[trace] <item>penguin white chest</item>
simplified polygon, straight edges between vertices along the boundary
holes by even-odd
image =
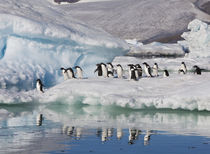
[[[81,69],[77,68],[76,70],[77,72],[77,76],[80,80],[81,79],[83,78],[83,74]]]
[[[106,66],[104,65],[100,66],[102,67],[102,71],[103,77],[107,77],[108,76],[108,72]]]
[[[117,74],[118,78],[122,78],[123,71],[121,67],[117,67]]]
[[[37,81],[36,86],[37,91],[42,91],[41,88],[42,90],[42,85],[38,82]]]
[[[69,78],[68,73],[67,72],[63,72],[64,80],[70,79]]]

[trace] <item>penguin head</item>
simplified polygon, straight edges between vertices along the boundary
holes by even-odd
[[[119,64],[117,64],[117,67],[121,67],[121,65]]]
[[[143,65],[147,66],[149,65],[145,62],[144,61]]]
[[[135,67],[137,68],[141,68],[140,64],[136,64]]]
[[[81,69],[81,67],[79,66],[75,66],[74,69]]]
[[[158,64],[156,63],[153,64],[155,65],[153,66],[158,67]]]
[[[102,63],[100,64],[106,67],[106,64]]]
[[[61,70],[65,70],[62,66],[60,69]]]
[[[112,63],[108,62],[110,63],[107,63],[107,65],[113,68],[113,67]]]
[[[193,67],[194,69],[198,69],[200,68],[196,65],[194,65]]]
[[[185,66],[183,67],[186,67],[186,64],[183,62],[180,64]]]

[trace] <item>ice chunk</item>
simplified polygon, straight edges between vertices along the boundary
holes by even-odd
[[[201,57],[210,57],[210,26],[203,22],[197,19],[196,19],[189,23],[188,28],[191,31],[187,32],[184,32],[182,35],[182,37],[186,40],[182,41],[177,42],[185,48],[185,49],[189,51],[189,56],[190,58]]]
[[[137,56],[162,56],[175,57],[179,57],[184,56],[185,53],[182,47],[178,44],[167,44],[156,42],[154,42],[149,44],[143,45],[133,45],[131,48],[130,53],[129,51],[128,55]]]

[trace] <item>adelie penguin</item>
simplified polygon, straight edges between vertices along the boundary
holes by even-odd
[[[137,69],[136,70],[134,66],[131,66],[130,69],[131,77],[130,75],[130,80],[134,80],[137,81],[138,80],[136,75]]]
[[[157,77],[158,75],[158,64],[156,63],[155,62],[152,70],[153,70],[152,73],[153,71],[153,76]]]
[[[101,63],[102,73],[103,77],[106,77],[104,78],[108,77],[108,71],[106,65],[107,64]]]
[[[72,68],[70,67],[66,69],[67,71],[67,72],[69,79],[71,79],[75,78],[74,72]]]
[[[166,70],[164,70],[163,75],[163,77],[168,77],[169,76],[169,72]]]
[[[151,67],[145,62],[143,63],[144,67],[144,70],[147,77],[153,77],[152,74]]]
[[[113,74],[114,72],[114,68],[112,64],[113,63],[107,63],[107,68],[108,72],[109,72]]]
[[[129,67],[128,72],[128,78],[130,81],[132,73],[131,71],[132,67],[134,70],[135,68],[134,64],[128,64],[127,66]]]
[[[183,62],[182,61],[180,69],[178,71],[179,74],[186,74],[187,72],[187,68],[185,63]]]
[[[77,78],[82,79],[83,77],[83,71],[81,67],[77,66],[75,66]]]
[[[68,72],[67,74],[67,69],[66,69],[62,67],[63,68],[60,68],[64,77],[64,81],[65,80],[69,79]]]
[[[102,76],[102,69],[101,64],[96,64],[97,67],[95,71],[94,70],[94,74],[96,72],[98,72],[98,76]]]
[[[117,66],[117,76],[118,78],[122,78],[123,76],[123,69],[121,65],[119,63]]]
[[[140,64],[136,64],[135,67],[137,70],[139,79],[141,76],[142,78],[142,66],[141,68]]]
[[[43,85],[40,79],[37,79],[36,82],[36,87],[37,91],[44,93],[43,89]]]
[[[193,67],[194,71],[193,69],[194,74],[201,75],[201,70],[203,69],[201,69],[196,65],[194,65]]]
[[[108,75],[107,73],[108,77],[114,77],[114,68],[112,64],[113,63],[107,63],[107,67]]]

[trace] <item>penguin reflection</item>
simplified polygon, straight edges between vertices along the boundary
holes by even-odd
[[[152,131],[147,131],[144,137],[144,145],[148,145],[149,143]]]
[[[123,134],[123,132],[121,128],[117,128],[117,139],[120,140],[122,138]]]
[[[141,131],[133,128],[131,129],[129,129],[129,142],[127,143],[132,144],[134,144],[134,141],[137,140],[139,135]]]

